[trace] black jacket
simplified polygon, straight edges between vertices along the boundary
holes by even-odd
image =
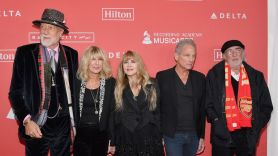
[[[263,76],[262,72],[256,70],[249,65],[245,62],[242,62],[248,75],[250,84],[252,100],[252,128],[247,131],[247,135],[248,145],[251,153],[253,153],[257,143],[261,129],[266,126],[270,118],[271,113],[273,108],[268,88]],[[225,97],[226,99],[225,90],[225,75],[224,70],[225,62],[223,61],[214,66],[208,73],[206,79],[207,88],[206,95],[206,110],[208,117],[208,121],[211,123],[215,123],[214,120],[217,118],[221,121],[216,123],[222,124],[223,129],[221,129],[222,133],[227,134],[228,130],[226,124],[225,109]],[[211,143],[216,145],[225,146],[229,146],[231,141],[231,137],[230,136],[225,139],[215,134],[215,124],[212,124],[211,129]]]
[[[16,53],[13,66],[13,71],[10,88],[9,95],[10,102],[16,116],[19,122],[19,128],[20,136],[26,137],[25,133],[25,129],[23,125],[23,121],[25,117],[29,114],[33,116],[37,114],[41,103],[41,99],[42,93],[39,75],[38,55],[40,48],[40,43],[31,44],[18,47]],[[77,70],[78,64],[78,55],[77,51],[67,46],[59,45],[63,47],[65,51],[68,63],[69,73],[69,80],[72,97],[74,103],[74,89],[73,91],[74,82],[73,80],[75,76]]]
[[[175,67],[158,72],[156,76],[158,83],[160,91],[160,97],[161,117],[162,131],[164,135],[173,137],[176,131],[177,123],[177,103],[176,84],[177,82],[175,76]],[[205,77],[202,73],[192,70],[190,70],[189,76],[192,81],[193,103],[194,113],[193,111],[197,133],[199,138],[204,138],[205,134],[205,81]]]
[[[115,102],[114,97],[115,79],[111,77],[105,80],[105,92],[103,104],[103,108],[101,116],[99,125],[100,131],[105,131],[110,132],[108,131],[109,125],[110,115],[113,110],[114,110]],[[79,101],[80,95],[81,81],[79,80],[78,79],[75,88],[76,86],[76,101],[74,107],[74,117],[76,125],[78,126],[80,119],[80,114]]]
[[[114,112],[113,117],[111,121],[111,130],[112,136],[111,145],[114,145],[116,140],[115,139],[116,135],[115,133],[117,129],[118,126],[123,126],[129,130],[130,132],[134,132],[136,130],[134,129],[139,130],[143,128],[148,124],[150,124],[154,125],[157,129],[158,133],[160,133],[160,111],[159,101],[157,103],[155,110],[150,111],[149,108],[149,97],[146,97],[146,95],[142,89],[141,89],[135,102],[133,98],[133,94],[129,85],[123,90],[123,110],[116,111]],[[155,82],[153,84],[149,84],[146,86],[146,90],[150,90],[152,86],[155,91],[156,89],[157,100],[159,100],[159,90]]]

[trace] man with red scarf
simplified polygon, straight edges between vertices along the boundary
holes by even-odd
[[[72,102],[75,101],[74,96],[74,90],[73,90],[75,75],[78,65],[78,55],[77,51],[67,46],[60,44],[60,40],[63,34],[67,34],[69,32],[65,22],[63,13],[54,9],[45,9],[40,20],[34,20],[33,23],[35,27],[39,28],[40,34],[40,43],[30,44],[18,47],[16,53],[13,66],[13,73],[11,81],[9,96],[10,101],[15,114],[18,120],[20,137],[25,141],[25,151],[27,156],[47,156],[50,149],[50,154],[56,156],[70,156],[70,147],[75,131],[72,107]]]
[[[208,117],[208,120],[211,124],[211,133],[212,155],[215,156],[232,156],[235,154],[238,156],[250,156],[255,154],[256,145],[261,131],[269,121],[271,114],[273,108],[269,91],[262,72],[255,69],[245,62],[245,47],[239,40],[229,40],[223,44],[221,49],[223,56],[223,60],[217,64],[211,69],[209,71],[206,78],[207,85],[206,92],[206,109]]]

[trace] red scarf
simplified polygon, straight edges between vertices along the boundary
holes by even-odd
[[[230,66],[226,63],[225,64],[225,76],[226,96],[225,110],[226,114],[227,126],[229,131],[233,131],[237,129],[239,129],[243,127],[252,127],[251,123],[252,111],[252,103],[251,92],[248,75],[247,74],[243,65],[241,65],[240,70],[240,74],[238,86],[238,99],[236,103],[236,101],[231,81],[231,70]]]

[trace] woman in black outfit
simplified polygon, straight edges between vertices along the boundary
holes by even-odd
[[[74,156],[106,156],[108,151],[109,137],[108,123],[110,117],[110,113],[114,108],[114,98],[113,91],[114,93],[115,80],[110,76],[112,75],[110,66],[107,58],[103,51],[99,48],[95,46],[92,46],[85,50],[83,57],[81,59],[79,68],[77,72],[78,82],[77,91],[77,99],[75,107],[76,108],[74,113],[76,121],[77,128],[77,132],[74,144]]]
[[[115,156],[163,156],[162,136],[160,130],[159,102],[158,101],[159,94],[156,83],[149,76],[144,67],[143,61],[139,55],[132,51],[128,51],[124,54],[118,70],[118,78],[116,83],[115,92],[116,109],[112,119],[113,135],[111,144],[115,146]]]

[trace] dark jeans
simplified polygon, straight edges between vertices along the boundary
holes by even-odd
[[[47,156],[49,149],[50,151],[50,155],[53,156],[70,156],[70,142],[71,144],[70,135],[70,125],[69,116],[62,116],[64,117],[59,117],[52,119],[48,119],[44,126],[41,129],[43,136],[41,139],[27,139],[25,140],[26,146],[25,151],[26,149],[26,156]]]
[[[195,156],[196,154],[199,143],[199,140],[197,136],[196,132],[187,132],[183,133],[176,133],[174,137],[174,138],[169,137],[164,135],[164,139],[166,150],[166,155],[169,156]]]
[[[109,141],[107,132],[103,131],[99,131],[99,127],[97,125],[91,126],[93,125],[84,125],[77,128],[77,132],[74,144],[74,156],[107,156],[108,146]]]
[[[218,145],[212,145],[212,156],[234,156],[232,155],[241,156],[252,156],[256,154],[252,153],[249,153],[248,146],[248,144],[246,134],[246,129],[241,129],[230,133],[232,138],[232,143],[230,147],[226,147]]]

